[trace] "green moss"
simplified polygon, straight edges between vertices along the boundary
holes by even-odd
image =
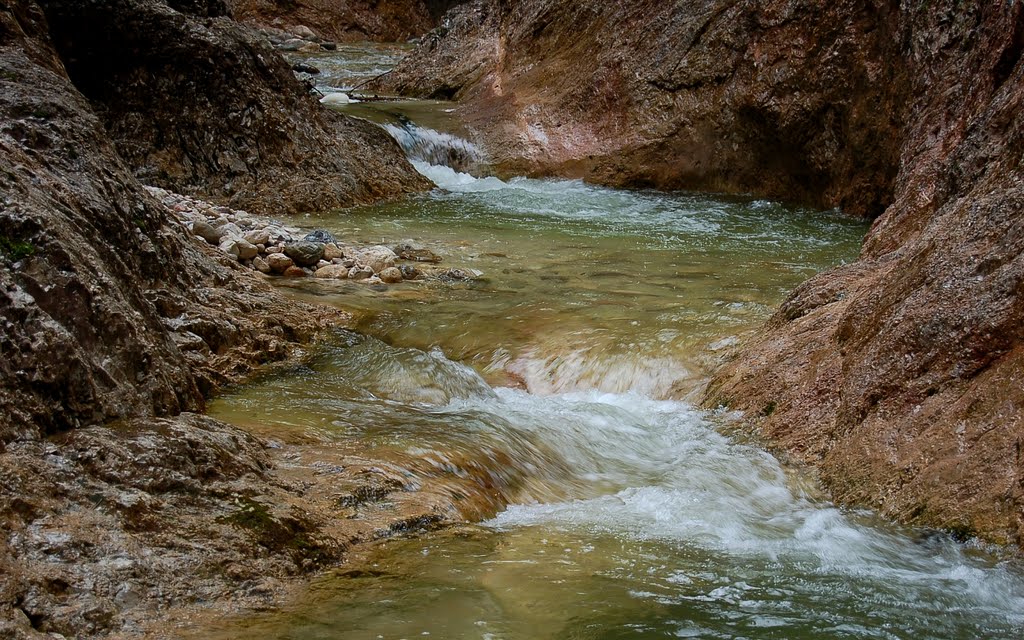
[[[16,73],[12,71],[5,69],[0,69],[0,79],[9,81],[14,82],[20,80],[20,76]]]
[[[268,508],[264,505],[248,498],[243,498],[237,501],[239,509],[232,514],[218,518],[219,522],[255,531],[267,531],[277,524],[269,512]]]
[[[13,262],[15,262],[36,253],[37,249],[31,242],[14,239],[4,235],[0,235],[0,254]]]

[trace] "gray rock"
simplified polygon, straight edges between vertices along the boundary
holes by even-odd
[[[313,242],[299,242],[293,244],[287,245],[284,250],[285,254],[295,262],[298,266],[316,266],[324,254],[324,244]]]
[[[348,278],[354,280],[365,280],[370,278],[375,274],[368,266],[358,266],[351,269],[348,274]]]
[[[219,244],[225,233],[221,228],[216,228],[210,224],[204,221],[196,221],[192,227],[192,232],[197,236],[202,238],[210,244],[215,245]]]
[[[246,241],[254,245],[265,245],[269,244],[271,238],[269,230],[263,229],[258,229],[246,233],[242,236]]]
[[[310,242],[323,244],[336,243],[336,239],[329,231],[322,229],[317,229],[310,232],[301,240],[304,242]]]
[[[257,256],[257,257],[253,259],[253,267],[262,273],[267,274],[271,273],[271,268],[267,261],[262,258]]]
[[[259,250],[257,246],[243,239],[239,239],[235,241],[238,250],[240,259],[245,260],[251,260],[258,256]]]
[[[394,266],[398,257],[390,248],[383,246],[373,246],[360,249],[346,250],[346,255],[355,259],[357,264],[370,267],[376,274],[386,268]]]

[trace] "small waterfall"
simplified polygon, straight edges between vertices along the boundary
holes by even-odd
[[[382,125],[398,142],[414,165],[419,169],[421,165],[447,167],[457,172],[467,173],[478,167],[484,160],[483,152],[475,145],[467,140],[454,135],[419,126],[404,117],[399,124],[388,124]]]

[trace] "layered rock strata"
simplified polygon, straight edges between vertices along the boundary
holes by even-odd
[[[830,207],[877,218],[857,263],[817,276],[793,293],[759,336],[749,341],[711,382],[706,402],[744,410],[772,446],[820,469],[824,482],[840,503],[871,506],[896,519],[1019,544],[1024,540],[1024,424],[1022,420],[1022,197],[1024,4],[1008,3],[853,1],[766,2],[710,0],[585,4],[561,0],[475,1],[456,10],[378,88],[431,97],[455,98],[500,169],[580,177],[606,184],[742,192]]]

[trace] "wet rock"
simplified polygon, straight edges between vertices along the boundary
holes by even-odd
[[[315,274],[315,278],[330,279],[345,279],[348,277],[349,271],[345,266],[331,264],[318,269]]]
[[[357,264],[368,267],[376,274],[386,268],[394,266],[398,256],[389,248],[384,246],[371,246],[367,247],[346,249],[346,256],[354,259]]]
[[[399,269],[404,280],[415,280],[421,277],[422,273],[419,269],[412,265],[403,264],[398,266]]]
[[[197,236],[202,238],[212,245],[219,245],[221,240],[226,233],[223,229],[215,227],[204,221],[195,221],[192,226],[192,232]]]
[[[336,243],[332,241],[326,244],[324,250],[324,259],[329,260],[341,259],[345,257],[344,251],[338,247]]]
[[[388,267],[381,270],[378,275],[381,281],[385,283],[390,284],[402,282],[403,278],[402,272],[397,267]]]
[[[303,63],[294,63],[292,66],[292,70],[299,73],[303,73],[311,75],[317,75],[321,73],[319,69],[311,65]]]
[[[276,48],[282,51],[291,52],[297,52],[302,50],[311,43],[299,38],[293,38],[276,45]]]
[[[317,242],[302,241],[292,244],[286,246],[284,250],[285,255],[292,259],[296,265],[308,267],[315,266],[324,255],[324,245]]]
[[[317,35],[307,26],[303,25],[297,25],[289,29],[290,32],[298,38],[309,41],[314,41],[317,39]]]
[[[411,241],[407,241],[393,248],[394,253],[401,259],[419,262],[438,263],[442,261],[442,258],[428,248],[416,244]]]
[[[329,231],[322,229],[318,229],[308,233],[303,237],[302,241],[307,242],[323,244],[332,244],[336,243],[336,239]]]
[[[348,278],[354,280],[366,280],[374,276],[374,272],[370,267],[364,266],[356,266],[349,271]]]
[[[287,278],[300,278],[305,277],[308,275],[304,269],[300,267],[292,265],[285,269],[282,275]]]
[[[293,260],[283,253],[272,253],[267,255],[266,262],[272,273],[278,274],[282,274],[288,269],[295,265],[294,264]]]

